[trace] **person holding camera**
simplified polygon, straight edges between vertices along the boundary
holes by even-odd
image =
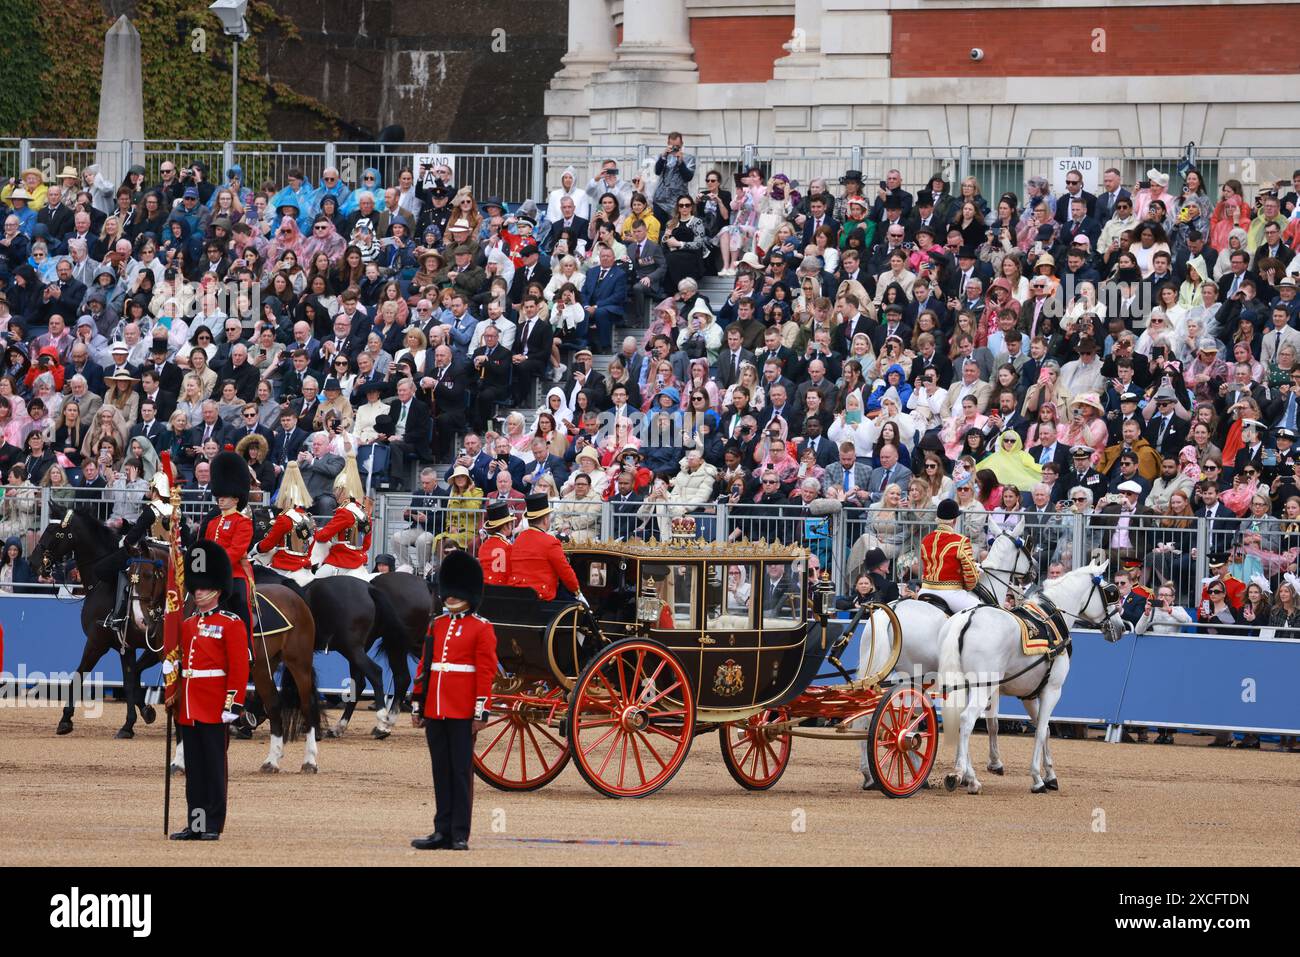
[[[677,200],[690,195],[689,184],[695,174],[696,158],[685,151],[681,132],[672,131],[667,136],[667,145],[654,165],[654,174],[659,177],[653,198],[654,212],[661,224],[667,224],[674,214]]]

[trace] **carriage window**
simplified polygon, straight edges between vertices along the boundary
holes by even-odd
[[[748,564],[720,564],[709,567],[709,589],[706,603],[709,628],[746,629],[753,628],[754,603],[752,593],[752,586],[755,579],[756,566]]]
[[[605,588],[607,581],[605,562],[592,562],[589,568],[587,578],[587,586],[597,588]]]
[[[658,598],[660,605],[657,619],[652,627],[682,629],[696,629],[700,627],[696,612],[699,567],[688,565],[647,564],[642,566],[640,596],[643,602],[651,593]]]
[[[783,562],[766,562],[761,568],[757,588],[761,588],[763,624],[764,628],[791,628],[804,620],[803,595],[804,567],[802,562],[787,563]]]

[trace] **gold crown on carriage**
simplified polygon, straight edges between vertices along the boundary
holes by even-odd
[[[671,519],[671,537],[675,544],[695,539],[697,534],[696,519],[690,516],[682,516]]]

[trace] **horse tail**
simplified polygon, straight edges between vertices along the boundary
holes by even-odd
[[[292,742],[307,729],[319,729],[319,715],[316,689],[318,684],[316,671],[314,665],[307,670],[307,678],[306,701],[302,698],[295,675],[286,665],[279,691],[279,702],[285,741]]]

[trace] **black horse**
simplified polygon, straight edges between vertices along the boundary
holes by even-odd
[[[112,530],[79,512],[69,510],[60,523],[46,527],[32,554],[32,565],[43,578],[49,578],[55,565],[74,558],[85,594],[81,612],[81,624],[87,639],[77,671],[83,686],[91,671],[109,650],[116,648],[121,656],[124,694],[127,704],[126,721],[116,734],[117,739],[133,738],[137,713],[149,724],[157,718],[154,707],[144,703],[139,674],[160,660],[162,648],[161,617],[145,614],[143,629],[129,608],[125,634],[121,636],[103,624],[116,605],[116,583],[97,579],[96,566],[119,549],[117,536]],[[151,590],[165,578],[165,567],[156,567],[158,558],[142,553],[132,559],[128,569],[135,595]],[[70,699],[56,728],[59,735],[71,734],[76,701]]]

